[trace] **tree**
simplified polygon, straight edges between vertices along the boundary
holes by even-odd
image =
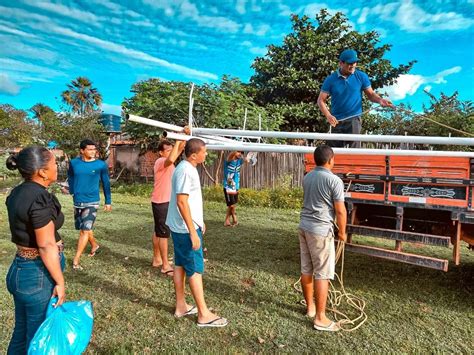
[[[91,114],[97,111],[102,102],[102,96],[97,89],[92,87],[92,83],[87,77],[78,77],[69,84],[67,84],[68,90],[63,91],[61,95],[63,102],[72,109],[72,111],[80,116]]]
[[[37,128],[37,141],[44,145],[45,145],[52,141],[56,141],[62,134],[63,129],[65,128],[60,121],[58,116],[54,110],[48,106],[41,103],[37,103],[32,108],[31,106],[30,111],[33,115],[33,120],[35,121]]]
[[[338,56],[343,49],[352,48],[358,51],[360,60],[359,67],[370,76],[374,90],[385,85],[393,84],[399,75],[406,73],[411,69],[415,61],[394,68],[390,61],[382,57],[392,47],[387,44],[376,47],[380,43],[379,34],[375,31],[362,33],[352,30],[347,18],[339,12],[332,16],[324,8],[316,16],[317,25],[313,24],[307,16],[300,17],[294,14],[291,18],[293,31],[285,37],[281,46],[269,45],[266,56],[256,58],[252,66],[255,70],[255,74],[251,79],[251,84],[255,89],[255,97],[258,103],[264,106],[271,112],[280,112],[284,117],[283,130],[293,130],[323,132],[327,131],[329,127],[318,108],[316,102],[322,83],[327,76],[337,68]]]
[[[258,116],[262,116],[262,129],[276,129],[282,120],[278,117],[270,119],[265,109],[256,105],[248,94],[246,86],[237,79],[224,76],[220,85],[210,84],[196,85],[193,92],[194,101],[193,110],[193,117],[195,124],[201,127],[222,128],[236,128],[243,127],[245,108],[248,112],[247,129],[258,129]],[[188,124],[189,97],[191,84],[182,82],[164,82],[157,79],[151,79],[133,84],[131,91],[134,95],[130,98],[125,99],[122,105],[128,113],[181,126]],[[149,126],[128,122],[125,128],[126,132],[130,134],[132,138],[142,143],[143,148],[153,147],[157,142],[162,130]]]
[[[34,143],[34,137],[35,125],[33,121],[29,119],[26,111],[18,109],[8,104],[0,104],[0,147],[10,148],[21,147]]]

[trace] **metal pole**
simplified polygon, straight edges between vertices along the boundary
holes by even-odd
[[[160,121],[154,120],[147,118],[142,117],[129,114],[126,114],[126,120],[143,124],[156,127],[161,128],[168,131],[181,132],[183,131],[183,127],[178,126]]]
[[[353,155],[376,155],[399,156],[423,156],[446,157],[467,157],[474,158],[474,152],[435,151],[419,150],[401,150],[379,149],[368,149],[346,148],[332,148],[336,154]],[[285,145],[249,143],[242,144],[242,143],[231,144],[221,143],[210,143],[206,145],[208,150],[214,150],[218,151],[222,150],[231,151],[268,152],[285,153],[313,153],[316,147]]]
[[[194,101],[193,97],[194,83],[192,83],[190,92],[189,101],[188,123],[188,126],[190,130],[190,135],[194,134],[193,133],[193,118],[192,114]]]
[[[338,140],[368,142],[408,143],[421,144],[461,145],[474,146],[474,138],[452,137],[420,136],[379,135],[344,134],[312,133],[299,132],[261,131],[225,129],[203,128],[195,128],[194,131],[195,134],[215,135],[241,137],[243,136],[252,137],[286,138],[296,138],[322,140]]]

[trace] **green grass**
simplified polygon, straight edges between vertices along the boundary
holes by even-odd
[[[70,266],[78,234],[73,230],[72,202],[69,196],[59,195],[67,220],[61,231],[66,244],[68,267],[65,273],[68,300],[86,299],[93,301],[95,314],[94,334],[87,353],[116,353],[199,352],[228,353],[291,352],[319,353],[350,352],[396,352],[406,353],[433,352],[470,353],[474,347],[473,333],[474,315],[473,298],[474,254],[463,247],[461,267],[451,265],[448,273],[347,253],[345,261],[345,286],[349,291],[366,300],[368,321],[356,332],[331,334],[315,332],[309,320],[303,316],[304,309],[299,303],[302,296],[292,288],[299,276],[299,260],[297,235],[298,211],[238,206],[240,225],[235,228],[223,228],[225,204],[210,201],[205,207],[205,217],[208,228],[204,243],[209,250],[204,279],[207,304],[230,321],[229,327],[219,329],[198,329],[193,317],[178,320],[173,317],[174,295],[172,280],[150,268],[152,223],[151,210],[148,199],[115,193],[112,214],[99,213],[96,234],[104,252],[93,258],[83,257],[84,272],[74,272]],[[0,290],[0,353],[4,352],[10,338],[13,325],[13,300],[3,285]],[[0,213],[0,279],[4,280],[15,250],[10,238],[4,207]],[[451,248],[411,248],[448,259],[451,255]],[[4,206],[4,194],[0,201]]]

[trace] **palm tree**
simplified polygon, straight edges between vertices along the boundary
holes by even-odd
[[[97,110],[98,106],[100,106],[102,102],[102,96],[97,89],[92,87],[92,82],[86,77],[78,77],[69,84],[67,84],[68,89],[61,93],[61,96],[64,103],[72,108],[72,111],[81,116],[89,114]]]

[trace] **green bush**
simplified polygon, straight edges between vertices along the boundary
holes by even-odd
[[[132,183],[130,184],[118,183],[112,185],[112,193],[120,193],[135,196],[150,197],[153,190],[153,183]]]
[[[256,190],[244,188],[239,190],[239,205],[253,207],[268,207],[277,208],[300,209],[302,205],[303,193],[302,189],[298,188],[293,189],[280,187],[275,189],[266,189]],[[204,201],[210,201],[223,202],[224,198],[222,186],[217,186],[213,187],[207,187],[203,189]]]
[[[302,205],[303,193],[301,188],[278,187],[274,189],[266,189],[256,190],[245,188],[239,189],[239,205],[253,207],[266,207],[292,209],[300,209]],[[112,184],[112,192],[124,194],[133,196],[150,197],[153,189],[153,184],[149,183],[141,183],[123,184]],[[203,197],[205,201],[224,202],[223,188],[220,184],[216,186],[208,187],[203,187]]]

